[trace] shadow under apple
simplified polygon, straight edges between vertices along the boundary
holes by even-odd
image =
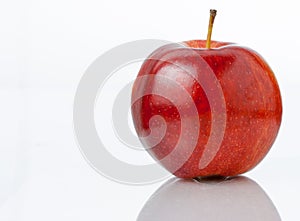
[[[163,221],[167,220],[178,221],[187,220],[191,221],[195,220],[218,221],[277,221],[281,220],[279,213],[268,196],[260,186],[256,182],[246,177],[240,176],[228,179],[200,180],[185,180],[176,178],[172,178],[160,187],[150,198],[146,203],[140,213],[137,219],[139,221]]]

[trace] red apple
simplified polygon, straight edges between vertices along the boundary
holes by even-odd
[[[209,36],[207,40],[197,40],[187,41],[180,44],[170,44],[162,47],[153,52],[143,64],[132,89],[132,115],[136,131],[143,144],[150,154],[162,164],[165,168],[178,177],[189,178],[204,176],[234,176],[248,171],[257,165],[265,156],[270,149],[277,135],[281,123],[282,109],[280,90],[272,70],[263,58],[256,52],[248,48],[229,43],[211,41]]]

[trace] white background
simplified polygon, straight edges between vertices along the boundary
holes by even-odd
[[[259,52],[269,63],[276,75],[282,92],[284,110],[282,126],[277,140],[271,151],[262,163],[247,175],[260,184],[275,204],[283,220],[299,220],[298,208],[300,195],[299,187],[300,149],[299,141],[300,107],[298,96],[300,92],[300,75],[299,70],[300,56],[299,7],[297,1],[264,1],[260,0],[244,1],[205,1],[187,0],[182,2],[154,0],[150,1],[129,0],[125,1],[72,0],[15,0],[7,1],[1,0],[0,5],[0,193],[0,220],[46,220],[135,220],[144,204],[151,195],[163,182],[145,186],[129,186],[113,182],[96,173],[83,158],[74,138],[72,120],[72,106],[77,84],[87,67],[100,55],[111,48],[126,42],[141,39],[153,38],[179,42],[185,40],[205,38],[210,7],[218,9],[218,14],[214,26],[213,39],[223,41],[235,42],[252,48]],[[124,161],[131,156],[123,156]]]

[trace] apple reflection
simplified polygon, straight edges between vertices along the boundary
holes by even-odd
[[[171,221],[183,220],[194,221],[194,220],[217,221],[280,221],[280,216],[271,200],[261,187],[256,182],[246,177],[240,176],[228,179],[200,180],[187,180],[172,178],[160,187],[150,198],[145,204],[138,217],[138,221],[156,221],[173,220]]]

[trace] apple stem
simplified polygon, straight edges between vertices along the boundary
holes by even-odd
[[[213,26],[214,20],[217,13],[217,10],[213,9],[211,9],[210,12],[210,16],[208,30],[207,36],[206,47],[208,49],[210,49],[211,45],[211,38]]]

